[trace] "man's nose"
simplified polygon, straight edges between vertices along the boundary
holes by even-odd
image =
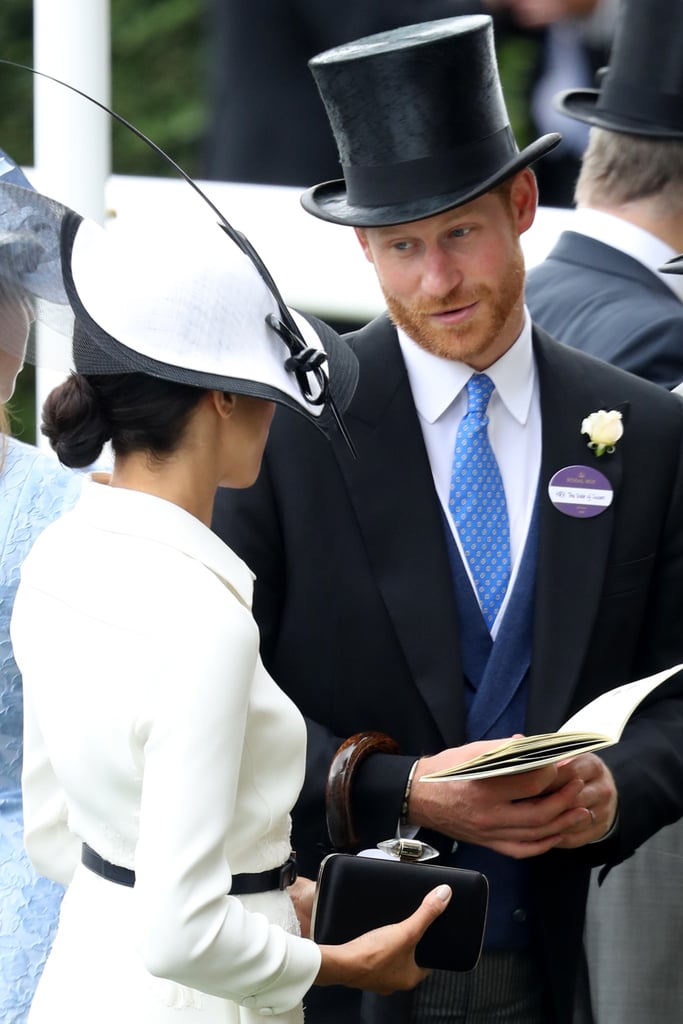
[[[462,281],[463,275],[453,255],[445,252],[440,247],[436,246],[426,251],[424,260],[421,286],[424,293],[433,297],[443,297],[459,285]]]

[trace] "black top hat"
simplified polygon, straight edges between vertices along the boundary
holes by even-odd
[[[622,0],[610,54],[609,67],[600,71],[599,88],[591,89],[567,90],[555,96],[554,104],[563,114],[601,128],[655,138],[683,139],[683,6],[679,0]]]
[[[665,262],[659,269],[661,272],[668,273],[683,274],[683,253]]]
[[[359,226],[398,224],[427,217],[475,199],[555,147],[560,140],[558,133],[544,136],[520,152],[512,133],[498,75],[490,16],[466,16],[433,21],[373,35],[321,53],[309,61],[336,140],[345,179],[323,183],[305,191],[301,201],[307,211],[324,220]]]

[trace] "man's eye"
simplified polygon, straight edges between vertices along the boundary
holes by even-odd
[[[471,228],[467,227],[460,227],[452,230],[451,236],[458,238],[467,236],[471,232]]]

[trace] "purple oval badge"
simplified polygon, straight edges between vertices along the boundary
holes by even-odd
[[[563,468],[553,475],[548,486],[548,493],[551,501],[558,510],[569,516],[579,518],[587,518],[599,515],[610,505],[613,499],[613,489],[608,479],[598,470],[588,466],[576,465]]]

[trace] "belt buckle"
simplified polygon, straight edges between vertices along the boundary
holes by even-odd
[[[296,860],[294,856],[292,856],[280,867],[279,884],[279,890],[284,890],[295,882],[298,876]]]

